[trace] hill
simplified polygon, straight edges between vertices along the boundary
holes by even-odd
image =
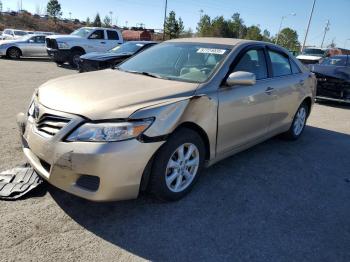
[[[31,31],[40,31],[53,32],[65,34],[71,33],[72,31],[85,25],[86,24],[81,22],[77,20],[72,21],[66,20],[58,20],[57,23],[52,19],[47,16],[32,15],[29,13],[24,13],[20,14],[18,13],[12,12],[10,13],[2,13],[0,16],[0,31],[2,31],[6,28],[12,28]]]

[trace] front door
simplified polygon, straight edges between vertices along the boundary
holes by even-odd
[[[89,46],[86,51],[88,52],[86,53],[93,52],[105,52],[109,49],[107,45],[107,42],[105,38],[105,30],[99,29],[97,30],[96,30],[89,36],[88,41],[92,43],[89,43]]]
[[[264,48],[254,48],[246,51],[242,56],[232,72],[239,71],[244,71],[254,73],[257,80],[255,85],[249,86],[245,86],[239,85],[231,87],[221,87],[219,90],[218,129],[217,148],[217,153],[219,154],[228,152],[264,136],[268,132],[269,124],[273,110],[275,100],[271,86],[273,80],[269,78]]]

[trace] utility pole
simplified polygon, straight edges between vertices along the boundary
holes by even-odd
[[[111,11],[108,13],[110,14],[111,26],[113,26],[113,12]]]
[[[165,0],[165,7],[164,16],[163,31],[163,40],[165,40],[165,29],[166,23],[167,9],[167,0]]]
[[[330,29],[329,25],[330,27],[330,22],[328,19],[326,25],[324,29],[324,33],[321,45],[321,48],[323,48],[323,44],[324,44],[325,37],[327,33]]]
[[[277,36],[275,43],[276,44],[278,44],[278,42],[280,34],[282,28],[282,24],[285,18],[286,18],[290,15],[291,16],[296,16],[296,13],[292,13],[288,15],[286,15],[281,17],[281,20]]]
[[[309,31],[310,26],[312,19],[313,14],[315,5],[316,4],[316,0],[313,0],[313,3],[310,15],[308,22],[307,28],[306,31],[305,36],[301,50],[302,51],[304,50],[307,38]]]
[[[72,18],[71,17],[72,13],[70,11],[69,14],[69,19],[71,22]]]

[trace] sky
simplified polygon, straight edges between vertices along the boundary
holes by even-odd
[[[313,0],[168,0],[168,11],[173,10],[182,18],[186,29],[191,28],[194,32],[200,17],[200,10],[212,17],[223,15],[226,18],[230,18],[234,12],[240,13],[246,25],[259,25],[262,30],[267,29],[274,35],[277,34],[282,16],[288,16],[284,19],[282,27],[290,27],[297,31],[301,42],[304,38],[309,15],[311,10]],[[113,12],[113,23],[122,26],[134,26],[142,22],[148,28],[161,29],[163,24],[164,14],[165,0],[59,0],[62,7],[63,17],[69,18],[69,11],[73,19],[74,17],[84,21],[88,16],[92,21],[98,11],[102,18],[111,11]],[[327,33],[325,41],[326,46],[334,40],[338,47],[345,47],[350,48],[350,0],[317,0],[309,34],[307,41],[307,45],[320,46],[322,39],[325,25],[328,19],[330,20],[330,29]],[[22,0],[22,8],[34,13],[39,7],[44,11],[48,0]],[[3,10],[17,10],[20,0],[1,0],[3,3]],[[295,16],[288,15],[295,12]]]

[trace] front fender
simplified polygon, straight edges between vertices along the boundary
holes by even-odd
[[[217,122],[217,99],[214,99],[206,95],[198,95],[196,96],[188,97],[181,99],[178,98],[174,101],[170,101],[165,104],[161,104],[140,109],[131,115],[129,119],[140,119],[152,117],[155,117],[155,121],[149,129],[143,134],[149,137],[164,137],[174,132],[180,125],[187,123],[191,123],[201,128],[206,133],[209,143],[210,155],[210,159],[215,157]]]

